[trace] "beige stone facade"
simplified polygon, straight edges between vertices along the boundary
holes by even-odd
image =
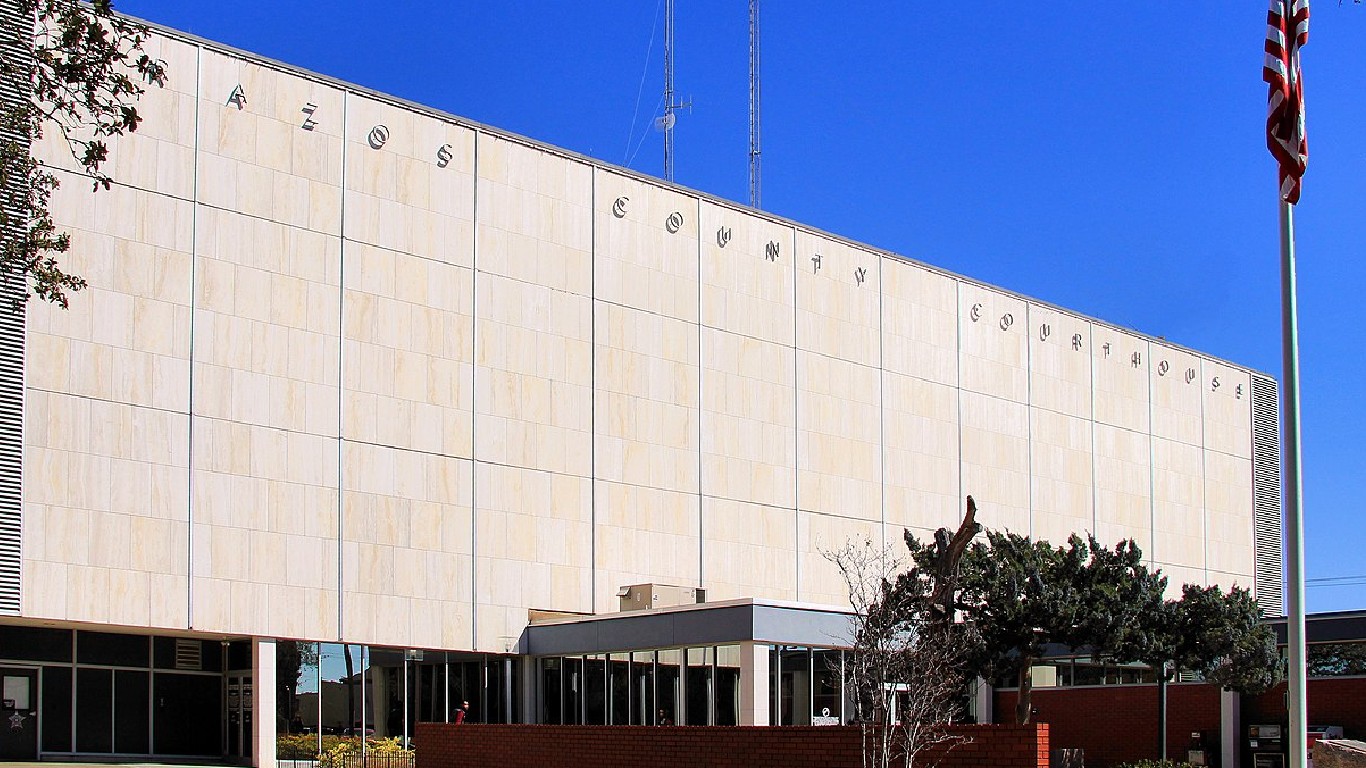
[[[93,194],[68,171],[54,209],[74,240],[69,266],[92,284],[65,311],[33,305],[27,335],[22,617],[146,628],[501,652],[514,648],[532,609],[585,613],[613,611],[619,586],[649,582],[705,587],[709,600],[747,597],[842,605],[841,583],[820,552],[859,536],[889,541],[958,522],[964,494],[975,495],[983,524],[1057,541],[1088,530],[1108,542],[1131,536],[1175,582],[1252,586],[1254,562],[1251,372],[1236,366],[795,224],[453,118],[178,36],[157,34],[151,48],[169,63],[170,84],[144,97],[145,127],[111,148],[115,190]]]

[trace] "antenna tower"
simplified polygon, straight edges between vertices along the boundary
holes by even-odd
[[[674,136],[675,110],[682,105],[674,104],[674,56],[675,0],[665,0],[664,67],[665,72],[663,129],[664,137],[664,178],[669,181],[674,181]]]
[[[759,24],[759,0],[749,0],[749,39],[750,43],[749,56],[749,175],[750,207],[757,209],[761,206],[761,157],[760,124],[760,47]]]

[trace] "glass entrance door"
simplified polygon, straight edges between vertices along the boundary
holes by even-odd
[[[229,673],[226,688],[226,742],[229,757],[239,759],[243,762],[249,762],[252,755],[253,701],[252,678],[251,674]]]
[[[37,760],[38,754],[37,671],[32,669],[12,668],[0,668],[0,760],[8,761],[21,760]]]

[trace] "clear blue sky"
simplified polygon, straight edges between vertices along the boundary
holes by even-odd
[[[1275,169],[1264,143],[1266,85],[1260,79],[1266,8],[1262,0],[1174,3],[893,3],[766,0],[763,19],[764,209],[1280,376],[1280,319]],[[125,12],[251,51],[652,174],[662,174],[662,138],[649,129],[662,91],[662,0],[575,2],[366,2],[117,0]],[[1310,579],[1366,574],[1366,451],[1361,437],[1366,412],[1366,6],[1316,0],[1304,62],[1311,163],[1297,215],[1301,314],[1307,571]],[[694,107],[677,120],[676,180],[686,186],[747,202],[747,3],[742,0],[678,0],[676,83]],[[1366,609],[1366,585],[1310,587],[1309,610]]]

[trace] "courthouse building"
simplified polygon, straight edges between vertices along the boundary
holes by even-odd
[[[467,700],[472,721],[740,724],[836,722],[849,717],[838,681],[847,590],[821,550],[957,525],[970,492],[984,525],[1055,541],[1089,530],[1108,543],[1132,537],[1173,582],[1251,587],[1268,612],[1279,613],[1281,561],[1276,383],[1264,374],[885,251],[467,120],[162,28],[147,43],[170,76],[141,100],[142,127],[111,145],[112,190],[92,193],[87,180],[66,169],[52,210],[73,243],[64,265],[90,282],[65,311],[36,301],[0,322],[0,664],[6,710],[0,758],[218,758],[260,764],[274,760],[277,733],[408,735],[417,721],[448,719]],[[32,151],[63,170],[74,165],[51,136]]]

